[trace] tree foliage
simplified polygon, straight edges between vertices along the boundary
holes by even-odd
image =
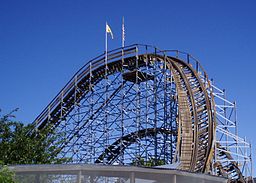
[[[165,161],[161,159],[157,159],[151,158],[150,159],[146,161],[145,159],[141,157],[138,157],[130,164],[133,165],[146,167],[150,167],[164,165],[165,163]]]
[[[51,128],[45,129],[39,132],[27,133],[33,130],[33,125],[25,125],[21,122],[15,121],[15,116],[12,114],[17,110],[15,110],[10,113],[5,115],[0,115],[0,161],[2,161],[4,165],[25,164],[39,164],[58,163],[62,163],[68,160],[66,159],[62,159],[57,157],[59,150],[57,147],[58,140],[59,139],[58,134],[54,134],[53,130]],[[53,141],[57,141],[56,145],[53,145],[52,144]]]
[[[14,178],[14,173],[8,169],[8,167],[6,165],[0,165],[0,183],[15,183]],[[2,164],[2,162],[0,162],[0,164]]]

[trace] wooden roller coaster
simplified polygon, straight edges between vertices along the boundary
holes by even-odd
[[[188,53],[186,61],[172,55],[172,51],[163,51],[151,46],[138,44],[110,51],[106,61],[104,53],[90,61],[78,71],[75,75],[34,121],[34,130],[40,131],[45,128],[50,127],[57,132],[64,132],[63,143],[57,145],[60,150],[59,156],[70,157],[76,162],[110,164],[130,164],[141,158],[146,161],[160,159],[166,164],[179,163],[177,168],[193,172],[210,173],[217,169],[217,175],[228,177],[233,180],[242,182],[246,181],[235,161],[231,161],[227,168],[219,162],[214,162],[215,152],[216,117],[214,97],[211,91],[211,85],[205,72],[198,61],[191,62],[192,58]],[[233,159],[231,155],[222,151],[217,155],[229,160]],[[217,148],[224,148],[219,143]]]

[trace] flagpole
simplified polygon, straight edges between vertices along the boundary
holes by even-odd
[[[104,77],[105,81],[105,97],[104,101],[105,100],[104,102],[106,106],[107,97],[108,99],[107,86],[108,82],[107,81],[107,23],[106,21],[105,30],[105,73]],[[107,112],[105,107],[104,109],[104,121],[105,119],[104,128],[104,136],[106,140],[104,140],[104,145],[106,149],[107,147],[107,141],[108,135],[106,129],[107,131]],[[105,163],[105,159],[104,158],[103,163]]]
[[[126,46],[125,45],[125,37],[124,39],[125,34],[124,36],[125,33],[124,30],[125,32],[124,27],[124,17],[122,17],[122,47]]]
[[[107,40],[107,23],[106,21],[105,32],[105,62],[107,68],[107,43],[108,45]]]

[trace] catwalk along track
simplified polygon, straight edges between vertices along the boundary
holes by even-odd
[[[80,69],[34,121],[34,129],[31,133],[39,132],[47,128],[53,129],[56,134],[60,134],[57,141],[62,143],[51,142],[59,149],[58,157],[68,157],[74,163],[151,166],[158,166],[168,164],[177,164],[176,168],[193,172],[212,173],[214,169],[220,177],[229,174],[237,180],[243,181],[243,177],[235,162],[230,163],[228,168],[218,162],[214,162],[215,150],[216,119],[215,106],[211,85],[206,73],[198,61],[188,54],[174,50],[161,50],[151,46],[137,44],[110,51],[101,55],[90,61]],[[220,153],[221,157],[233,159],[228,153]]]

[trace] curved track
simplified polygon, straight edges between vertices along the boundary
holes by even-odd
[[[160,128],[151,128],[149,129],[144,129],[137,132],[134,132],[122,137],[115,142],[109,146],[105,150],[98,158],[95,162],[96,163],[101,163],[112,164],[119,155],[124,152],[125,149],[132,144],[136,142],[142,138],[146,137],[146,136],[150,137],[154,137],[156,133],[157,134],[163,134],[167,135],[174,134],[177,132],[168,129]]]
[[[214,101],[209,89],[210,85],[207,76],[197,60],[191,65],[189,54],[186,62],[172,55],[167,51],[162,51],[152,47],[140,45],[133,45],[124,48],[114,50],[108,53],[108,60],[105,60],[104,54],[92,60],[82,67],[36,119],[34,123],[35,129],[40,131],[49,126],[59,132],[65,132],[63,143],[58,145],[61,150],[60,156],[78,157],[76,162],[97,163],[112,164],[117,163],[128,164],[132,162],[139,156],[147,160],[158,157],[164,160],[166,164],[180,162],[180,169],[196,172],[210,172],[213,155],[213,141],[215,133],[215,116]],[[204,75],[204,80],[199,78]]]

